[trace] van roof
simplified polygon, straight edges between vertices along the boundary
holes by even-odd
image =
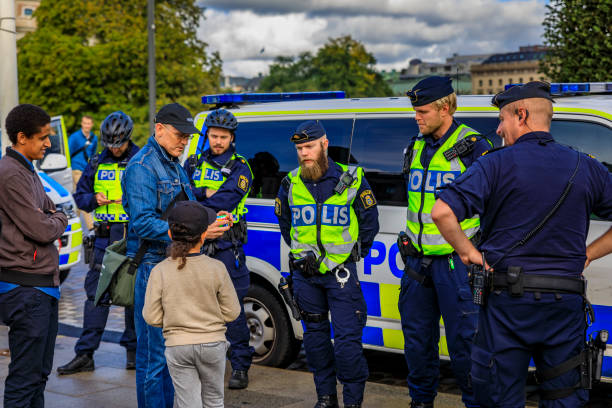
[[[268,113],[290,114],[325,113],[379,112],[381,111],[390,112],[413,111],[408,97],[385,97],[383,98],[356,98],[313,100],[244,104],[230,110],[238,116],[247,116]],[[567,112],[567,111],[588,113],[587,110],[612,120],[612,95],[586,95],[582,96],[556,97],[554,107],[555,111]],[[458,111],[498,111],[491,103],[492,95],[459,95],[458,100]]]

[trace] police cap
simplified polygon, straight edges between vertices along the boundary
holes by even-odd
[[[533,81],[522,85],[517,85],[495,95],[492,99],[492,104],[501,110],[505,106],[508,104],[519,100],[531,98],[544,98],[554,102],[550,93],[550,84],[542,81]]]
[[[413,89],[409,90],[406,94],[410,98],[412,105],[416,107],[425,105],[435,101],[451,94],[454,92],[451,79],[447,77],[437,76],[432,76],[422,80],[415,85]]]
[[[300,124],[296,129],[293,135],[290,140],[296,144],[300,144],[316,140],[326,135],[326,132],[320,121],[310,120]]]

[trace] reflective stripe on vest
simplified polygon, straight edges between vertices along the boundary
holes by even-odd
[[[102,193],[111,201],[122,199],[121,179],[126,168],[120,167],[118,163],[105,163],[98,164],[93,187],[95,193]],[[112,203],[110,204],[97,207],[94,212],[94,219],[97,221],[120,222],[129,222],[129,217],[120,203]]]
[[[453,249],[443,238],[431,217],[431,211],[435,202],[435,192],[442,186],[452,182],[466,169],[458,156],[449,161],[445,158],[443,153],[454,146],[457,142],[471,135],[478,133],[462,123],[434,154],[427,168],[423,168],[420,158],[426,143],[424,139],[416,140],[414,144],[408,184],[408,202],[406,232],[417,249],[427,255],[443,255],[452,253]],[[461,228],[470,238],[479,231],[479,215],[461,222]]]
[[[325,253],[319,267],[319,272],[324,273],[345,262],[350,255],[357,241],[359,233],[358,219],[352,206],[360,187],[363,176],[363,170],[359,167],[349,167],[339,164],[345,172],[348,168],[355,178],[352,184],[340,195],[335,193],[323,203],[317,203],[300,177],[300,168],[293,170],[288,176],[291,182],[288,194],[288,202],[291,209],[291,251],[296,259],[305,257],[307,251],[313,251],[319,259],[322,255],[318,243],[319,239]]]
[[[210,188],[218,191],[227,179],[223,174],[220,169],[205,160],[203,160],[201,165],[197,168],[192,175],[195,187],[199,188],[203,187]],[[248,190],[236,207],[230,211],[234,216],[235,221],[238,221],[242,215],[246,214],[248,211],[245,205],[251,187],[250,184]],[[244,160],[253,178],[253,174],[247,160],[243,157],[237,154],[233,154],[230,160]],[[200,161],[200,156],[198,156],[198,161]]]

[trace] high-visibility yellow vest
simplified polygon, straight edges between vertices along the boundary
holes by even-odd
[[[199,188],[204,187],[219,190],[226,181],[228,179],[221,169],[211,164],[204,159],[199,167],[196,168],[192,175],[192,179],[195,186]],[[240,180],[239,178],[238,183],[244,182],[247,189],[242,199],[236,207],[230,211],[233,215],[234,221],[237,222],[242,216],[248,212],[245,203],[251,188],[251,183],[247,180]],[[234,160],[242,162],[247,165],[251,174],[251,178],[253,178],[253,174],[247,160],[243,157],[237,154],[233,154],[230,160]],[[198,163],[200,160],[201,154],[198,157]]]
[[[118,163],[102,163],[97,166],[94,183],[94,193],[104,193],[108,200],[120,200],[122,197],[121,180],[125,167],[120,167]],[[114,203],[97,207],[94,212],[94,219],[97,221],[120,222],[129,222],[129,217],[120,203]]]
[[[319,272],[324,273],[344,263],[350,255],[358,240],[359,230],[359,225],[357,217],[352,205],[356,197],[363,178],[363,169],[359,167],[347,166],[339,164],[345,172],[349,169],[354,176],[354,182],[341,194],[334,194],[323,203],[317,203],[300,177],[300,167],[287,174],[290,181],[288,200],[291,211],[291,252],[297,260],[304,257],[307,251],[313,251],[318,259],[324,254],[319,266]]]
[[[426,143],[424,139],[417,139],[413,146],[412,159],[410,167],[410,176],[408,184],[408,203],[406,232],[415,247],[425,255],[445,255],[453,252],[452,246],[446,242],[432,219],[431,212],[436,199],[434,192],[443,185],[450,183],[467,169],[458,157],[448,160],[444,157],[444,152],[453,147],[455,143],[467,137],[478,133],[462,123],[434,154],[427,168],[423,168],[421,161],[421,156]],[[477,215],[460,223],[462,230],[470,238],[478,232],[480,224],[479,216]]]

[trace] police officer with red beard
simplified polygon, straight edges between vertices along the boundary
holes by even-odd
[[[299,125],[291,139],[295,143],[300,166],[291,172],[283,179],[276,201],[275,209],[283,238],[290,247],[289,265],[293,282],[293,289],[301,317],[305,325],[304,346],[309,367],[313,371],[318,400],[316,408],[338,407],[336,388],[337,378],[343,385],[344,407],[361,407],[365,383],[368,376],[368,367],[362,351],[362,334],[367,318],[367,308],[357,275],[356,262],[367,255],[379,228],[376,200],[361,168],[328,161],[327,151],[329,143],[324,127],[317,121],[308,121]],[[329,316],[335,335],[332,345]]]

